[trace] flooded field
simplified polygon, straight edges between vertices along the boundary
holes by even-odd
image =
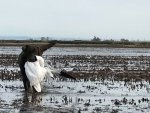
[[[43,82],[43,87],[41,93],[32,95],[32,93],[25,94],[22,81],[20,77],[20,72],[17,61],[18,56],[21,51],[21,47],[0,47],[0,112],[5,113],[67,113],[132,113],[146,113],[150,112],[150,49],[132,48],[94,48],[70,47],[72,48],[64,47],[65,48],[54,47],[46,51],[43,55],[46,65],[50,65],[55,68],[68,70],[67,71],[78,79],[75,81],[63,78],[57,78],[53,80],[49,81],[46,78]]]

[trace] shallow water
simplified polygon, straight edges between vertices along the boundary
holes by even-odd
[[[150,56],[150,49],[148,48],[108,48],[104,47],[100,48],[92,47],[61,47],[63,48],[58,47],[54,47],[50,49],[49,49],[45,52],[45,56],[46,54],[55,55],[94,55],[109,56],[109,55],[112,56],[142,56],[140,55],[146,56]]]
[[[102,81],[94,81],[96,82],[88,81],[86,82],[82,81],[78,82],[62,81],[57,81],[55,80],[50,83],[46,82],[43,83],[45,83],[41,93],[36,95],[32,95],[31,93],[28,93],[28,95],[25,95],[24,90],[22,86],[22,82],[18,80],[14,81],[9,81],[5,80],[7,81],[0,81],[1,86],[0,91],[1,106],[0,110],[13,111],[20,111],[20,113],[25,105],[24,111],[28,111],[28,108],[34,112],[33,108],[37,109],[37,107],[45,108],[40,110],[42,111],[47,110],[54,111],[59,109],[64,110],[69,113],[69,109],[73,112],[77,112],[79,109],[83,113],[87,113],[87,112],[91,113],[92,111],[99,112],[111,112],[114,110],[121,112],[134,112],[139,113],[143,111],[144,112],[149,112],[150,110],[150,94],[146,88],[150,84],[144,81],[135,83],[136,82],[131,82],[127,83],[119,81],[118,82],[106,80]],[[28,97],[28,101],[26,100]],[[142,82],[142,87],[141,85]]]
[[[18,73],[19,73],[19,69],[17,63],[17,56],[21,51],[21,47],[0,47],[0,63],[1,61],[0,68],[0,111],[6,113],[4,112],[13,113],[27,113],[25,112],[33,113],[37,112],[38,113],[59,113],[63,112],[72,113],[77,113],[81,110],[81,113],[107,113],[111,112],[115,113],[119,112],[120,113],[124,112],[126,113],[130,112],[137,113],[146,112],[144,113],[150,112],[150,90],[149,79],[143,78],[137,81],[132,78],[131,80],[125,80],[130,76],[125,76],[126,79],[115,79],[116,73],[120,73],[127,74],[125,68],[126,66],[129,71],[140,70],[140,74],[145,73],[149,76],[149,64],[150,58],[149,49],[143,49],[113,48],[58,48],[54,47],[46,51],[43,56],[46,62],[54,67],[64,69],[68,69],[69,72],[73,72],[73,74],[82,74],[86,79],[80,79],[79,75],[77,81],[65,80],[57,78],[51,81],[44,80],[43,85],[42,92],[38,94],[26,93],[24,91],[23,85]],[[88,79],[96,76],[97,78],[91,80]],[[104,74],[111,76],[106,77],[102,76]],[[108,68],[111,70],[106,70]]]
[[[53,47],[49,49],[43,54],[46,55],[95,55],[106,56],[110,55],[111,56],[150,56],[150,49],[148,48],[111,48],[103,47],[99,48],[95,47]],[[7,46],[1,46],[0,49],[0,54],[19,54],[21,51],[21,47]]]

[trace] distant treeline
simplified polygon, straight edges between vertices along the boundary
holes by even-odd
[[[102,40],[97,41],[93,40],[76,40],[70,41],[54,40],[49,40],[45,41],[39,40],[0,40],[0,45],[22,45],[30,43],[31,44],[45,44],[47,43],[56,42],[58,46],[62,45],[65,46],[65,44],[71,46],[71,45],[76,46],[74,45],[79,46],[85,45],[84,46],[88,45],[86,46],[90,46],[105,47],[103,46],[110,47],[141,47],[150,48],[150,42],[148,41],[134,41],[122,40],[118,41],[110,40],[106,40],[100,41]]]
[[[108,47],[134,47],[132,48],[137,47],[135,48],[139,47],[143,47],[148,48],[146,47],[150,48],[150,42],[146,41],[118,41],[110,40],[96,41],[91,41],[93,40],[90,41],[76,40],[72,41],[58,41],[58,43],[63,44],[86,44],[90,45],[91,44],[96,46],[105,47],[105,46]]]

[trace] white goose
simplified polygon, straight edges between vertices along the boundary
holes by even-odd
[[[47,76],[54,77],[54,76],[49,69],[44,67],[44,59],[40,56],[31,56],[25,64],[25,70],[28,80],[29,78],[30,86],[33,87],[37,92],[41,92],[41,86],[40,84],[43,80],[45,76]]]
[[[55,74],[68,78],[76,80],[76,79],[64,71],[59,70],[55,69],[51,69],[47,67],[44,67],[44,60],[41,56],[37,56],[33,54],[30,54],[27,58],[27,63],[26,61],[24,68],[25,66],[25,71],[26,75],[29,80],[30,84],[30,88],[31,87],[37,92],[41,92],[41,83],[46,75],[48,79],[49,77],[53,78],[55,76],[52,74]]]

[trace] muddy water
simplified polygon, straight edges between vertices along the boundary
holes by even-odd
[[[57,78],[54,80],[49,80],[49,82],[46,78],[43,82],[42,92],[38,94],[26,93],[24,91],[17,62],[17,57],[21,50],[19,47],[1,47],[0,50],[1,54],[0,55],[0,111],[5,113],[36,113],[34,112],[43,113],[79,113],[77,112],[86,113],[98,113],[105,112],[103,113],[132,112],[139,113],[143,112],[147,113],[150,112],[150,104],[149,69],[149,64],[150,58],[149,49],[142,49],[102,48],[53,48],[46,51],[43,56],[45,60],[47,65],[50,65],[56,68],[65,69],[74,76],[75,76],[79,79],[76,81],[67,80],[63,78]]]

